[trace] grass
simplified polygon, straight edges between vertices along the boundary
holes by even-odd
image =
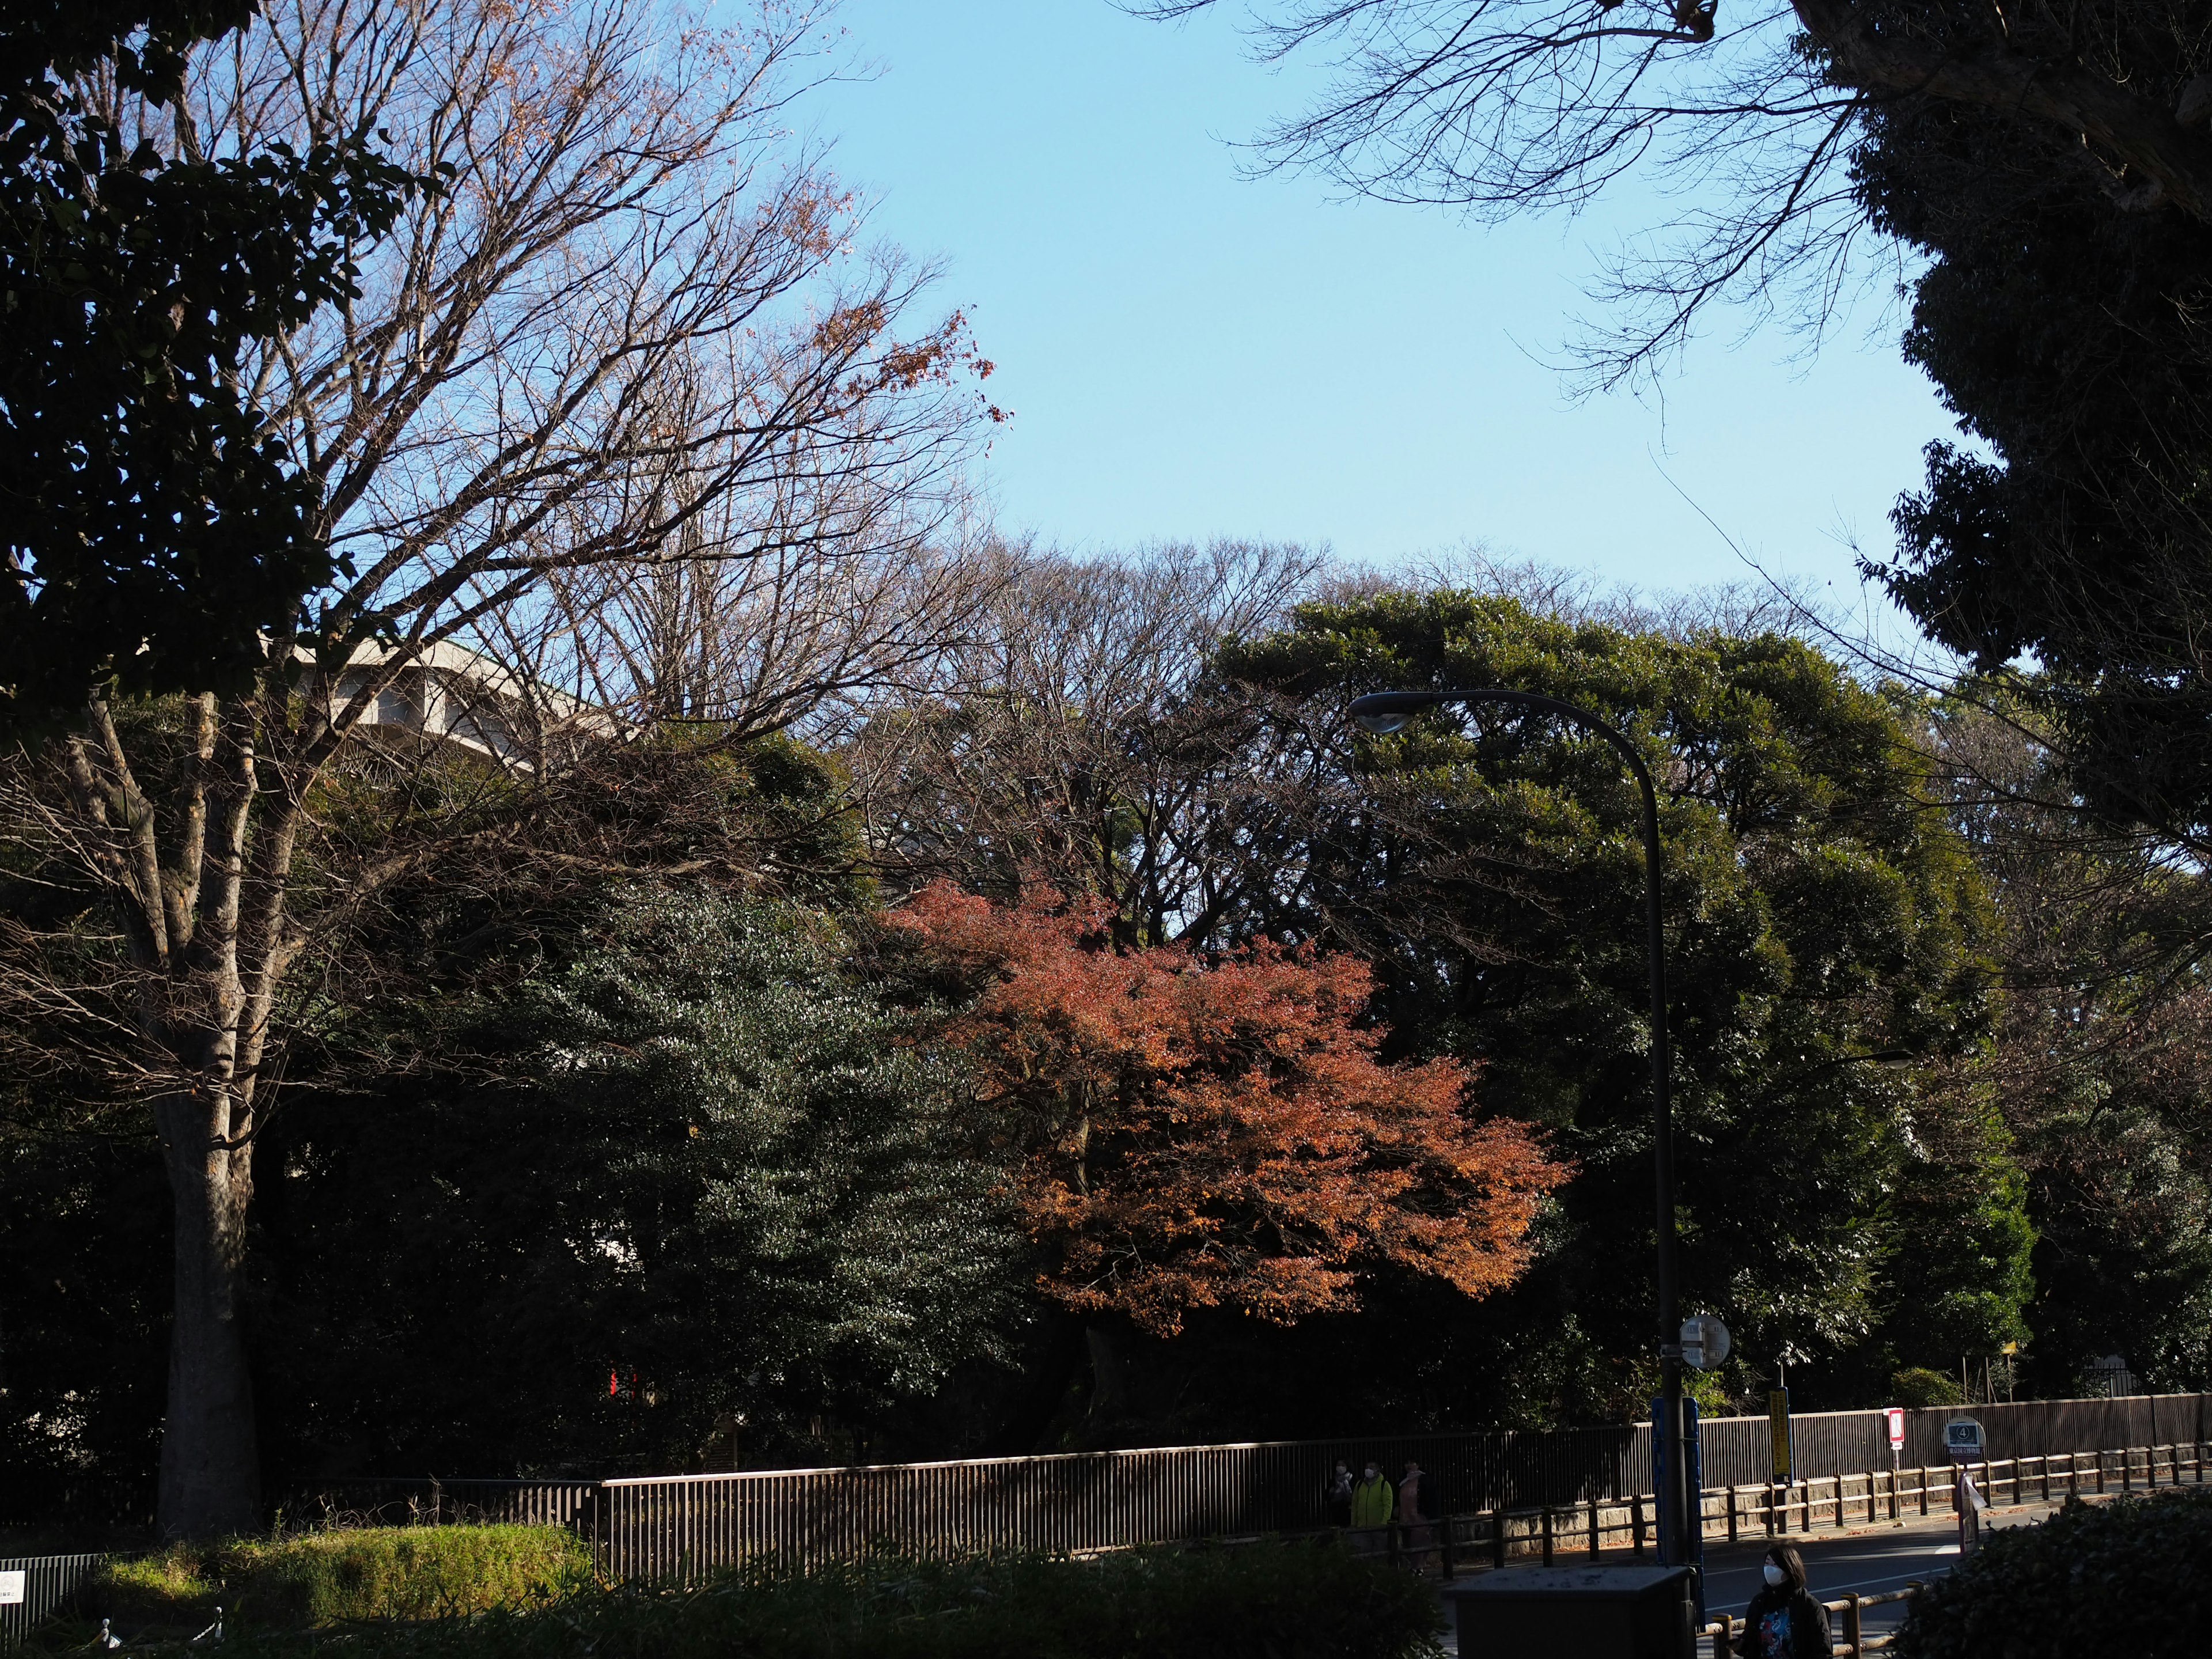
[[[86,1613],[111,1619],[118,1633],[192,1634],[210,1624],[220,1604],[228,1630],[289,1630],[381,1620],[421,1620],[479,1614],[495,1608],[542,1606],[587,1588],[592,1582],[588,1553],[574,1535],[555,1527],[489,1525],[339,1529],[207,1546],[176,1544],[144,1556],[111,1562],[82,1598]]]
[[[226,1629],[231,1659],[1434,1659],[1442,1620],[1434,1588],[1409,1574],[1322,1547],[1273,1543],[1206,1551],[1146,1550],[1085,1561],[1035,1556],[944,1562],[884,1559],[798,1575],[764,1568],[685,1590],[583,1587],[535,1606],[510,1601],[488,1611],[407,1625],[326,1622],[319,1628],[281,1632]]]

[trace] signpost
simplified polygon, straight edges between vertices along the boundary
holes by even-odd
[[[1794,1484],[1791,1431],[1788,1390],[1784,1388],[1770,1391],[1769,1401],[1771,1481],[1778,1485]]]
[[[1980,1496],[1971,1480],[1969,1465],[1985,1461],[1983,1426],[1971,1417],[1951,1419],[1945,1426],[1945,1446],[1956,1468],[1954,1491],[1959,1522],[1960,1547],[1962,1557],[1972,1552],[1978,1539],[1978,1511],[1981,1505]]]
[[[1903,1408],[1889,1407],[1884,1413],[1889,1444],[1893,1453],[1893,1512],[1894,1516],[1895,1494],[1901,1471],[1901,1451],[1905,1437],[1905,1419]]]

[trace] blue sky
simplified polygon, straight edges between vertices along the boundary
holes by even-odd
[[[1653,591],[1745,579],[1746,567],[1675,485],[1771,570],[1813,580],[1854,611],[1863,601],[1845,537],[1886,551],[1887,507],[1918,476],[1920,447],[1952,427],[1923,378],[1903,363],[1869,304],[1808,365],[1790,361],[1794,340],[1772,329],[1740,343],[1729,319],[1708,331],[1656,401],[1621,394],[1575,405],[1542,362],[1567,335],[1597,248],[1639,225],[1630,202],[1587,216],[1485,228],[1438,210],[1336,200],[1317,178],[1243,178],[1234,143],[1298,103],[1300,78],[1251,62],[1227,9],[1177,27],[1142,22],[1102,0],[846,0],[836,16],[853,52],[878,72],[823,91],[811,115],[841,175],[872,203],[872,231],[945,266],[944,301],[970,307],[980,343],[1000,367],[992,390],[1017,416],[997,440],[987,471],[1002,524],[1075,551],[1229,535],[1329,544],[1347,558],[1386,567],[1469,541]]]

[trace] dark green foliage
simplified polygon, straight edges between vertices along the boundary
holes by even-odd
[[[2199,1389],[2212,1374],[2212,989],[2204,982],[2205,884],[2154,837],[2102,827],[2071,801],[2057,758],[2025,733],[2016,704],[1987,710],[1962,697],[1947,703],[1939,728],[1944,751],[1960,765],[1960,817],[1998,899],[2006,993],[1990,1050],[1960,1075],[1961,1113],[2002,1114],[2027,1182],[2027,1206],[2036,1231],[2023,1387],[2047,1395],[2078,1392],[2084,1366],[2116,1352],[2157,1389]]]
[[[830,1568],[803,1577],[763,1571],[688,1592],[613,1591],[574,1598],[543,1611],[449,1620],[405,1629],[231,1640],[225,1646],[255,1659],[326,1654],[389,1659],[1430,1659],[1443,1619],[1433,1586],[1415,1576],[1320,1547],[1261,1544],[1225,1550],[1133,1552],[1085,1561],[1031,1557],[945,1563],[890,1559]]]
[[[1898,1371],[1890,1378],[1889,1403],[1909,1407],[1922,1407],[1957,1405],[1964,1402],[1964,1393],[1958,1381],[1950,1376],[1923,1367],[1907,1367]]]
[[[116,1559],[82,1594],[80,1605],[135,1638],[156,1630],[191,1637],[211,1623],[220,1606],[226,1629],[286,1631],[357,1621],[447,1618],[541,1605],[582,1592],[593,1583],[588,1547],[574,1533],[550,1526],[458,1525],[333,1529],[270,1539],[169,1546],[148,1556]]]
[[[2212,694],[2197,645],[2212,610],[2212,535],[2203,486],[2212,461],[2212,342],[2203,329],[2212,227],[2171,206],[2145,200],[2139,178],[2116,176],[2074,131],[2002,109],[1907,99],[1873,102],[1854,164],[1859,198],[1877,225],[1929,260],[1915,283],[1905,355],[1929,373],[1973,444],[1931,446],[1925,486],[1898,507],[1899,556],[1876,571],[1931,636],[1990,669],[2028,654],[2051,675],[2038,689],[2076,753],[2079,785],[2112,817],[2187,829],[2212,810]],[[2096,21],[2050,8],[2007,15],[2007,48],[2064,62],[2094,33],[2100,75],[2170,110],[2183,83],[2203,71],[2203,6],[2107,8]]]
[[[0,721],[34,726],[78,708],[95,684],[137,693],[242,686],[267,660],[262,635],[292,631],[301,599],[334,568],[317,515],[322,487],[253,402],[243,356],[253,341],[296,328],[321,307],[356,293],[354,254],[392,224],[414,182],[369,149],[366,132],[297,155],[279,146],[249,155],[201,155],[179,94],[185,51],[246,24],[252,8],[229,0],[10,7],[0,34],[0,283],[6,294],[0,386],[0,630],[10,643]],[[143,122],[116,116],[70,83],[106,66],[127,98],[145,100]],[[180,153],[165,155],[149,133],[168,134],[173,115],[185,131]]]
[[[1933,1581],[1914,1601],[1896,1645],[1900,1659],[2075,1659],[2087,1654],[2127,1655],[2131,1659],[2192,1659],[2204,1652],[2212,1625],[2212,1494],[2189,1489],[2090,1505],[2074,1499],[2046,1522],[1987,1532],[1982,1547],[1952,1572]]]
[[[1802,642],[1777,636],[1672,638],[1536,617],[1510,600],[1449,592],[1305,608],[1294,632],[1227,651],[1224,672],[1301,703],[1307,730],[1342,696],[1388,687],[1493,685],[1546,692],[1589,705],[1643,744],[1661,788],[1686,1301],[1728,1318],[1747,1364],[1767,1370],[1784,1341],[1821,1358],[1805,1381],[1847,1405],[1876,1395],[1896,1363],[1948,1364],[1962,1332],[1978,1346],[2018,1334],[2029,1234],[1999,1124],[1926,1097],[1910,1073],[1867,1063],[1885,1053],[1930,1060],[1970,1051],[1986,1027],[1990,915],[1965,843],[1947,823],[1917,751],[1926,712],[1903,694],[1864,690]],[[1499,1414],[1603,1420],[1638,1411],[1648,1379],[1651,1218],[1643,876],[1632,784],[1610,747],[1569,726],[1494,711],[1428,716],[1395,738],[1366,741],[1296,854],[1294,901],[1269,924],[1370,956],[1382,987],[1377,1012],[1414,1044],[1477,1061],[1481,1108],[1537,1121],[1582,1170],[1561,1195],[1542,1258],[1520,1286],[1472,1313],[1502,1362],[1458,1373],[1491,1377]],[[1311,760],[1325,777],[1340,764],[1328,733]],[[1969,1231],[1923,1253],[1929,1224]]]
[[[969,1154],[951,1075],[845,968],[841,935],[818,911],[640,884],[610,889],[556,936],[532,935],[526,949],[558,948],[518,981],[401,1015],[368,1094],[306,1093],[262,1152],[258,1259],[268,1264],[259,1357],[270,1460],[302,1478],[359,1470],[727,1468],[823,1439],[825,1422],[863,1423],[898,1401],[933,1392],[956,1364],[992,1346],[1020,1258],[988,1165]]]

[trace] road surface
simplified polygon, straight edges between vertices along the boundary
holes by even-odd
[[[1806,1559],[1810,1589],[1822,1601],[1838,1600],[1849,1590],[1868,1596],[1900,1589],[1911,1581],[1928,1581],[1950,1570],[1958,1561],[1956,1517],[1942,1515],[1898,1523],[1842,1531],[1816,1528],[1811,1534],[1791,1533],[1790,1539]],[[1705,1561],[1709,1616],[1715,1619],[1723,1611],[1740,1616],[1759,1586],[1766,1540],[1707,1544]],[[1984,1529],[2032,1523],[2055,1511],[2058,1505],[2038,1504],[1987,1511]],[[1870,1636],[1895,1629],[1902,1621],[1905,1602],[1867,1609],[1863,1615],[1863,1635]],[[1626,1551],[1608,1550],[1597,1559],[1605,1565],[1628,1565],[1634,1559]],[[1451,1628],[1445,1637],[1445,1651],[1457,1656],[1456,1631]],[[1839,1642],[1843,1636],[1840,1615],[1832,1614],[1832,1634]],[[1590,1559],[1585,1555],[1559,1556],[1563,1565]],[[1701,1641],[1700,1654],[1711,1653],[1710,1638]],[[1489,1659],[1471,1653],[1464,1659]]]

